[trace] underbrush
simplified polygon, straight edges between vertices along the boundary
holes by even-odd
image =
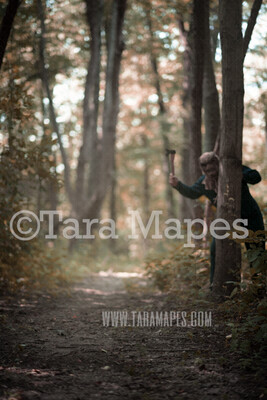
[[[44,243],[34,241],[28,249],[28,251],[20,251],[19,255],[13,264],[6,264],[2,262],[0,266],[0,290],[4,293],[15,293],[18,291],[37,291],[41,289],[56,293],[60,288],[66,290],[73,277],[73,272],[68,267],[66,260],[67,258],[63,248],[55,247],[52,242]]]
[[[260,249],[252,249],[247,251],[246,256],[248,260],[251,264],[251,268],[244,268],[242,282],[237,284],[230,297],[220,307],[231,320],[228,324],[232,330],[230,346],[232,350],[238,354],[240,366],[245,369],[253,371],[258,375],[264,374],[267,369],[267,308],[266,285],[267,251]]]
[[[17,256],[12,258],[12,262],[5,263],[1,259],[0,266],[0,292],[4,294],[8,293],[13,294],[19,291],[27,292],[44,290],[54,294],[65,292],[69,292],[70,285],[88,275],[102,271],[122,272],[131,271],[140,272],[141,259],[130,257],[128,252],[119,250],[116,252],[111,248],[110,243],[97,239],[91,243],[85,242],[77,244],[72,252],[69,251],[69,241],[59,239],[55,241],[31,241],[31,245],[24,249],[20,249]]]
[[[228,325],[231,329],[230,342],[230,349],[239,356],[239,365],[244,369],[252,371],[259,375],[263,374],[267,367],[267,362],[266,358],[267,354],[267,301],[266,297],[262,299],[257,298],[252,294],[254,291],[252,287],[245,292],[240,294],[234,299],[230,299],[220,306],[220,309],[224,311],[227,319],[229,320]]]
[[[163,291],[170,293],[188,296],[195,295],[203,295],[203,288],[207,289],[207,284],[209,281],[209,250],[195,247],[192,251],[192,248],[184,247],[184,243],[180,243],[176,246],[170,245],[166,250],[168,254],[159,254],[156,256],[147,259],[145,265],[146,275],[152,279],[156,287]]]

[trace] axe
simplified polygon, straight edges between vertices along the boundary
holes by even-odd
[[[169,154],[171,156],[171,160],[170,158],[171,164],[171,169],[170,168],[170,163],[169,166],[169,171],[170,173],[170,169],[172,174],[175,175],[174,168],[174,160],[176,152],[177,151],[173,150],[166,149],[166,153],[165,153],[167,158],[169,158]]]

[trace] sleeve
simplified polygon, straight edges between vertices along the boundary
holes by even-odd
[[[261,180],[261,176],[257,170],[253,170],[248,167],[244,166],[242,166],[243,182],[250,184],[256,184],[260,182]]]
[[[203,182],[204,176],[202,176],[191,186],[186,185],[179,181],[178,182],[177,186],[174,188],[181,194],[186,197],[193,199],[196,199],[200,197],[204,194],[203,191],[203,185],[201,184],[202,180]]]

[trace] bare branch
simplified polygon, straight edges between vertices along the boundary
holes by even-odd
[[[1,23],[0,30],[0,69],[1,67],[6,48],[11,29],[12,29],[13,22],[17,11],[22,1],[18,0],[9,0]]]
[[[163,97],[160,80],[160,76],[158,70],[158,62],[157,57],[154,51],[153,45],[154,41],[154,37],[151,17],[149,9],[147,7],[146,14],[146,18],[148,26],[150,38],[150,60],[155,79],[155,86],[158,97],[158,103],[160,111],[161,116],[162,115],[166,113],[166,109],[163,101]]]
[[[185,29],[184,22],[182,14],[180,14],[177,10],[176,16],[179,29],[182,41],[185,48],[187,47],[188,39],[188,31]]]
[[[252,7],[251,12],[247,25],[243,41],[243,58],[244,60],[249,46],[249,45],[252,35],[253,30],[256,23],[256,20],[258,16],[258,14],[262,4],[262,0],[254,0],[253,6]]]

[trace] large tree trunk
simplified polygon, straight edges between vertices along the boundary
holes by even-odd
[[[204,69],[203,92],[203,103],[204,113],[205,129],[204,144],[203,149],[205,152],[209,151],[213,151],[217,137],[219,133],[220,123],[220,117],[219,98],[216,83],[214,71],[212,51],[211,46],[211,40],[209,18],[209,6],[210,0],[204,0],[205,6],[205,52]]]
[[[182,180],[187,184],[191,184],[197,180],[201,174],[201,170],[199,164],[199,158],[202,152],[201,120],[202,100],[204,65],[204,49],[205,27],[204,23],[205,9],[205,3],[201,0],[194,0],[190,30],[188,31],[185,29],[183,16],[177,11],[177,18],[180,35],[184,47],[183,62],[184,79],[183,84],[183,114],[184,140],[182,152]],[[186,218],[199,217],[199,207],[191,200],[184,198],[182,200],[182,218]]]
[[[255,24],[256,24],[257,17],[262,4],[262,0],[254,0],[254,2],[252,6],[250,16],[247,25],[244,37],[243,44],[243,61],[244,61],[249,45]],[[214,29],[211,36],[213,45],[212,54],[212,58],[214,58],[215,53],[216,49],[217,37],[217,29]],[[219,129],[213,150],[214,151],[218,154],[219,153],[220,141],[220,126]],[[209,147],[210,141],[206,143],[206,139],[208,139],[207,135],[205,138],[205,148],[207,152]],[[215,103],[211,103],[211,106],[214,107],[214,113],[218,112],[214,106]],[[204,91],[205,89],[205,79],[204,81]],[[216,102],[216,99],[214,95],[214,102]],[[205,102],[205,97],[204,100]],[[205,109],[205,104],[204,107]]]
[[[9,0],[1,23],[0,30],[0,70],[1,68],[8,40],[14,20],[15,17],[18,9],[22,1],[20,0]]]
[[[241,26],[242,22],[242,0],[237,0],[233,2],[230,0],[220,0],[220,30],[222,53],[223,92],[222,109],[222,125],[220,145],[220,168],[218,188],[217,211],[217,218],[221,218],[229,222],[231,227],[235,219],[240,218],[242,165],[242,140],[243,118],[243,98],[244,94],[243,73],[243,43]],[[221,295],[232,291],[233,285],[225,283],[229,281],[240,282],[241,254],[240,245],[228,238],[223,240],[216,239],[216,264],[214,280],[214,295]]]
[[[122,53],[124,46],[122,35],[122,31],[126,6],[126,0],[114,0],[112,6],[111,17],[108,25],[107,40],[107,48],[108,50],[107,59],[105,97],[104,104],[102,130],[103,136],[101,142],[101,153],[94,151],[90,164],[90,169],[88,193],[88,198],[86,216],[88,218],[98,218],[103,202],[111,183],[113,171],[115,152],[116,127],[119,108],[119,77]],[[94,150],[97,150],[97,143],[94,143]]]
[[[121,58],[124,46],[124,43],[122,37],[122,30],[126,5],[126,0],[113,0],[111,19],[109,25],[109,29],[107,33],[108,53],[106,76],[106,84],[103,117],[102,166],[104,180],[106,185],[109,185],[112,174],[112,170],[114,163],[115,150],[116,128],[117,120],[119,109],[119,77],[121,62]],[[103,192],[105,193],[106,189],[102,185]]]
[[[221,134],[220,143],[220,165],[218,189],[217,212],[217,217],[225,219],[232,226],[233,221],[240,216],[241,199],[242,159],[242,135],[243,129],[244,95],[243,63],[262,2],[261,0],[254,0],[249,19],[243,40],[242,35],[242,0],[237,0],[233,2],[230,0],[220,0],[219,6],[220,24],[220,31],[222,55],[223,93]],[[216,239],[216,265],[214,279],[214,296],[220,295],[229,294],[233,288],[233,284],[228,284],[225,282],[240,282],[241,254],[240,245],[229,239],[220,240]]]
[[[90,186],[94,187],[97,183],[98,172],[99,152],[97,126],[99,103],[100,64],[101,56],[101,31],[104,0],[91,0],[86,2],[86,14],[91,36],[90,47],[90,59],[87,73],[83,106],[83,134],[82,143],[78,160],[76,183],[76,190],[75,209],[78,217],[82,218],[85,212],[87,202],[85,198],[89,195],[86,190],[86,180],[88,165],[90,160],[90,166],[94,173],[94,177],[91,173],[91,179]]]
[[[211,37],[210,22],[210,0],[203,0],[205,4],[205,15],[204,19],[205,29],[204,52],[204,68],[203,91],[203,103],[204,115],[205,131],[203,147],[204,152],[216,151],[216,140],[218,145],[220,126],[220,111],[218,89],[217,91],[214,69],[214,59],[216,51],[217,37],[219,32],[214,29],[213,32],[213,37]],[[211,222],[214,217],[214,213],[211,206],[211,202],[207,199],[206,200],[204,218],[209,228]]]

